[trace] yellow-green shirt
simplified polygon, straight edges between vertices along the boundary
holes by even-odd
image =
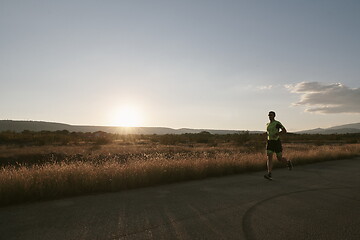
[[[277,140],[279,139],[279,135],[278,135],[280,128],[283,128],[283,125],[278,121],[275,120],[272,122],[267,123],[267,130],[268,140]]]

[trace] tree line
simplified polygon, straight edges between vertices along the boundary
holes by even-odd
[[[89,144],[102,145],[117,142],[120,144],[137,144],[156,143],[166,145],[189,144],[194,144],[199,143],[211,146],[217,146],[218,144],[225,143],[240,145],[249,145],[266,142],[266,135],[262,134],[252,134],[246,132],[231,134],[212,134],[206,131],[198,133],[172,134],[158,135],[154,134],[150,135],[139,135],[133,134],[125,135],[102,132],[70,132],[66,130],[58,131],[32,131],[26,130],[22,132],[5,131],[0,133],[0,145],[38,146],[47,145],[60,145]],[[289,133],[281,137],[284,143],[311,143],[320,145],[330,143],[360,143],[360,133],[346,134],[331,134],[327,135],[317,134],[297,134]]]

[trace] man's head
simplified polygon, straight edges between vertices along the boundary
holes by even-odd
[[[270,120],[270,121],[274,120],[275,116],[276,115],[274,111],[270,111],[268,115]]]

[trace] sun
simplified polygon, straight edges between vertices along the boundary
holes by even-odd
[[[142,117],[140,112],[138,108],[136,107],[127,105],[119,108],[112,114],[113,121],[112,119],[113,124],[117,126],[128,127],[134,127],[139,126],[142,122]]]

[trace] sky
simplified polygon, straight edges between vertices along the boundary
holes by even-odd
[[[276,118],[290,131],[294,131],[360,122],[360,1],[340,0],[247,0],[106,0],[102,1],[84,0],[0,0],[0,119],[45,121],[58,122],[77,125],[95,125],[217,129],[248,130],[264,130],[271,110],[276,112]]]

